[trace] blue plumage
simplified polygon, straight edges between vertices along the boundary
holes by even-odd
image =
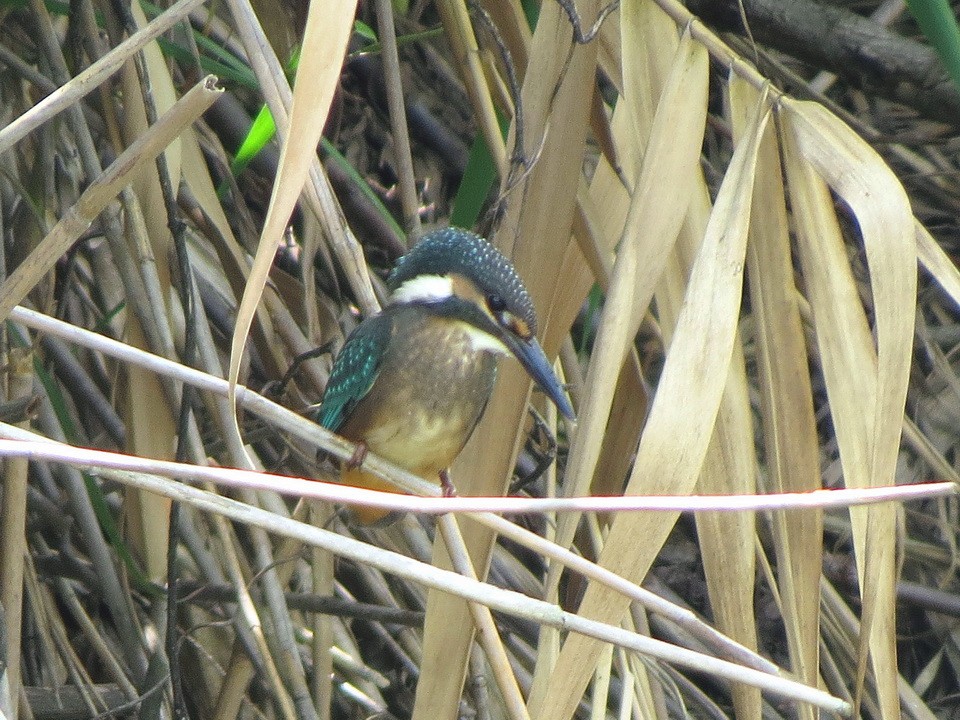
[[[319,424],[334,432],[340,428],[355,406],[370,390],[379,374],[385,350],[392,331],[392,320],[390,315],[381,314],[368,319],[356,328],[349,336],[334,363],[317,417]]]

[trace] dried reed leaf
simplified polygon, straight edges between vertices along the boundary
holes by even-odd
[[[478,121],[481,133],[488,147],[501,179],[506,177],[508,169],[507,152],[497,119],[496,110],[484,74],[477,43],[470,20],[470,15],[464,0],[441,0],[437,5],[448,39]],[[513,5],[506,3],[497,3],[501,5]]]
[[[133,189],[140,205],[156,262],[156,269],[164,295],[169,298],[172,245],[167,208],[156,165],[152,163],[142,165],[134,176]],[[175,104],[177,95],[169,69],[155,41],[146,45],[141,52],[144,81],[149,88],[155,111],[159,117]],[[122,127],[125,140],[130,144],[149,130],[149,124],[140,77],[133,63],[127,63],[121,74],[122,84],[125,101]],[[162,151],[173,193],[179,187],[181,163],[181,142],[178,136]],[[130,14],[141,28],[147,24],[142,7],[133,4]]]
[[[900,429],[908,383],[914,325],[917,283],[916,262],[917,250],[910,204],[902,185],[876,151],[824,107],[814,103],[787,102],[784,106],[793,118],[793,128],[804,156],[839,196],[850,206],[859,224],[871,274],[871,287],[874,304],[878,370],[878,394],[873,421],[872,459],[874,483],[892,482],[901,433]]]
[[[529,55],[532,38],[532,32],[522,4],[519,0],[510,0],[506,2],[499,0],[481,0],[480,4],[489,14],[510,54],[517,76],[521,79],[525,76],[529,60]]]
[[[803,492],[821,487],[817,430],[809,374],[806,345],[801,324],[791,255],[785,194],[777,142],[771,127],[767,129],[759,149],[747,260],[750,292],[757,343],[757,361],[767,471],[773,492]],[[777,582],[793,672],[807,683],[816,686],[819,672],[819,588],[822,559],[822,513],[817,510],[772,513],[772,525],[777,563]],[[733,128],[735,137],[742,133],[749,100],[742,98],[744,86],[737,82],[741,92],[734,93]],[[803,717],[812,720],[815,710],[805,705],[798,708]]]
[[[838,439],[845,483],[853,488],[893,483],[900,438],[911,356],[916,294],[916,249],[912,214],[904,190],[878,155],[848,128],[819,105],[789,101],[784,104],[785,145],[790,148],[789,179],[792,199],[796,182],[798,236],[832,416]],[[851,511],[863,610],[858,679],[858,698],[868,649],[883,718],[899,718],[895,635],[896,509],[890,505]],[[855,285],[826,183],[850,206],[859,224],[870,269],[870,283],[874,306],[876,347]]]
[[[626,362],[622,366],[617,380],[607,428],[604,435],[594,474],[590,486],[590,493],[599,496],[618,495],[622,490],[630,469],[647,413],[649,400],[640,370],[640,363],[635,350],[631,349]],[[602,516],[603,523],[608,525],[612,518]]]
[[[706,51],[686,34],[675,57],[674,70],[662,95],[626,221],[585,384],[585,402],[581,405],[578,430],[572,444],[565,477],[565,492],[571,495],[584,494],[596,468],[616,386],[610,379],[617,376],[675,239],[687,207],[685,187],[696,166],[705,119],[708,65]],[[558,529],[558,543],[566,547],[571,541],[579,517],[571,515],[561,517]],[[630,106],[633,113],[640,112],[635,106]]]
[[[605,292],[609,291],[614,247],[622,235],[630,204],[630,196],[620,176],[633,186],[639,171],[638,163],[630,163],[628,167],[614,169],[604,156],[597,167],[587,197],[581,200],[576,233],[578,240],[576,260],[585,271],[583,255],[587,253],[589,266],[594,268],[592,275],[584,273],[585,278],[592,278]],[[646,417],[648,400],[640,370],[640,362],[635,350],[631,348],[626,361],[620,371],[607,425],[591,485],[591,492],[600,495],[620,494],[638,443],[642,426]],[[632,126],[629,110],[624,102],[616,109],[610,126],[618,159],[639,157],[638,138]],[[565,268],[564,278],[571,274]],[[566,300],[573,301],[578,295]],[[557,298],[555,305],[562,300]]]
[[[598,64],[610,80],[619,94],[623,95],[623,82],[621,66],[621,48],[622,32],[620,26],[620,13],[614,13],[602,24],[597,40],[600,47],[598,59]]]
[[[246,252],[235,236],[220,201],[206,161],[201,150],[195,133],[191,130],[181,135],[182,169],[183,180],[206,217],[213,225],[216,232],[210,232],[212,248],[219,262],[212,267],[206,266],[214,272],[201,272],[202,276],[210,283],[220,288],[223,295],[232,305],[243,294],[249,265]],[[273,325],[269,312],[263,305],[258,305],[252,329],[252,334],[261,357],[267,366],[272,377],[282,376],[285,366],[282,343],[276,341]],[[264,289],[267,295],[275,292],[269,285]],[[193,268],[199,272],[196,263]],[[223,432],[230,432],[226,427]]]
[[[765,105],[759,106],[743,143],[737,148],[720,189],[701,249],[691,276],[687,296],[638,453],[627,492],[688,493],[699,474],[724,389],[736,335],[742,285],[743,266],[757,146],[768,114]],[[599,563],[626,578],[637,579],[645,573],[662,544],[676,516],[619,515],[613,523]],[[572,635],[566,641],[543,704],[531,715],[537,718],[567,718],[573,713],[601,645]],[[627,601],[591,582],[581,604],[580,614],[592,618],[619,619],[626,607]],[[650,145],[665,140],[653,133]],[[666,106],[669,95],[666,90],[660,104]]]
[[[645,53],[626,64],[631,86],[632,104],[621,103],[611,125],[617,146],[617,157],[625,163],[622,167],[611,168],[604,162],[598,168],[591,186],[591,194],[598,208],[603,208],[598,217],[606,245],[604,252],[611,253],[622,235],[630,203],[630,196],[623,184],[635,188],[649,140],[655,109],[670,75],[679,40],[675,24],[652,3],[639,3],[628,6],[626,22],[620,23],[620,14],[613,14],[600,29],[601,59],[615,64],[616,68],[605,68],[622,94],[624,78],[617,80],[614,75],[622,75],[621,45],[631,48],[644,48]],[[616,492],[620,492],[625,474],[634,454],[642,425],[647,413],[647,399],[636,351],[631,346],[628,360],[621,372],[610,413],[607,430],[594,476],[593,490],[601,495],[616,484]],[[597,278],[605,292],[609,291],[612,268],[607,264],[604,274]],[[632,363],[634,371],[632,377],[626,368]]]
[[[923,225],[917,222],[915,227],[918,255],[921,263],[953,300],[956,305],[960,307],[960,270],[950,257],[945,253],[943,249],[934,239]]]
[[[612,131],[617,142],[618,157],[626,166],[614,169],[602,158],[591,185],[589,198],[581,204],[580,225],[594,232],[578,232],[579,246],[605,292],[610,293],[612,269],[609,257],[620,238],[657,238],[661,235],[630,234],[624,227],[633,204],[620,175],[635,188],[653,122],[653,103],[661,96],[662,84],[653,89],[647,69],[648,61],[641,56],[629,63],[630,69],[622,74],[631,82],[629,91],[634,103],[621,103],[615,113]],[[595,492],[620,492],[624,475],[633,456],[646,408],[646,399],[640,382],[637,357],[631,347],[630,358],[615,374],[619,376],[618,384],[606,383],[615,398],[607,410],[606,433],[597,424],[601,439],[594,448],[598,455],[589,472],[585,466],[582,474],[580,492],[585,492],[592,475],[596,485]],[[664,34],[656,36],[656,42],[638,42],[653,17],[663,17],[650,3],[624,7],[627,16],[620,29],[627,37],[623,45],[629,48],[644,48],[647,53],[664,52],[673,61],[677,44],[676,29],[668,22]],[[545,704],[556,657],[551,665],[538,672],[528,703],[534,709]],[[563,547],[571,543],[576,522],[573,518],[561,517],[556,538]],[[560,580],[560,566],[551,564],[546,584],[548,593],[554,594]],[[565,494],[578,493],[568,459]],[[650,687],[645,668],[639,665],[637,678],[641,687]],[[580,426],[574,440],[585,432],[584,414],[588,409],[580,406]],[[666,161],[666,168],[683,173],[683,163],[672,160]],[[656,229],[665,235],[664,242],[671,243],[676,230]],[[571,458],[583,457],[583,452],[571,447]],[[632,417],[622,419],[619,414],[625,407]],[[695,113],[685,115],[687,120],[697,123],[697,117]],[[687,87],[692,96],[698,89]],[[624,281],[621,287],[626,290],[629,283]],[[618,75],[621,63],[617,56]]]
[[[702,561],[714,621],[719,629],[744,646],[753,650],[757,648],[756,612],[754,605],[756,570],[755,513],[697,513],[696,523]],[[714,434],[710,441],[696,489],[699,494],[756,493],[756,477],[752,419],[743,355],[740,347],[736,346],[733,351],[725,388],[718,412]],[[759,717],[761,708],[760,690],[744,685],[733,685],[732,690],[737,717]]]
[[[727,514],[703,513],[696,516],[696,524],[710,603],[717,626],[746,647],[756,648],[757,640],[753,602],[756,567],[754,515],[749,513]],[[753,431],[743,353],[739,343],[735,343],[714,430],[697,484],[699,494],[754,493],[756,489]],[[657,308],[665,341],[669,346],[687,289],[687,278],[699,252],[710,221],[711,209],[710,195],[703,174],[698,172],[688,208],[687,216],[676,246],[676,262],[671,264],[657,293]],[[760,711],[760,697],[756,689],[736,684],[732,689],[737,715],[754,718]],[[727,84],[732,103],[748,90],[733,76]],[[752,110],[757,107],[759,93],[754,92],[745,103],[743,123],[748,124]]]
[[[161,383],[155,374],[132,366],[127,372],[123,411],[127,434],[127,449],[138,456],[171,459],[176,441],[176,429],[172,413]],[[153,582],[165,582],[167,566],[166,538],[169,534],[169,515],[170,503],[167,498],[136,490],[124,494],[125,535],[143,566],[145,573]],[[127,329],[127,341],[137,347],[147,347],[147,342],[135,317],[129,317]]]

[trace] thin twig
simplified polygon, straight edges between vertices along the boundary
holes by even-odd
[[[461,496],[457,497],[437,497],[442,491],[436,484],[421,480],[413,485],[427,484],[429,490],[425,495],[416,497],[391,492],[371,490],[337,483],[241,469],[194,465],[69,446],[58,455],[48,447],[23,444],[0,439],[0,456],[16,457],[22,455],[38,459],[69,461],[83,467],[134,470],[195,482],[208,482],[238,489],[275,491],[282,494],[394,511],[441,515],[452,513],[472,513],[523,514],[537,512],[729,512],[845,508],[893,502],[905,502],[957,495],[960,491],[954,482],[936,482],[876,487],[815,490],[811,492],[750,495],[639,496],[542,498]],[[394,481],[403,482],[401,474],[383,473]],[[0,422],[0,429],[12,427]]]
[[[584,32],[582,20],[577,10],[573,0],[555,0],[567,16],[571,24],[574,35],[574,41],[578,44],[587,44],[593,40],[607,17],[620,7],[620,0],[614,0],[600,9],[596,19],[588,31]]]

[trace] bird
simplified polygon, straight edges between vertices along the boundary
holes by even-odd
[[[455,494],[447,471],[467,442],[483,414],[495,386],[499,358],[513,355],[564,416],[574,420],[574,411],[536,336],[537,320],[533,302],[513,264],[485,238],[461,228],[449,227],[429,232],[399,260],[386,281],[391,296],[382,310],[361,322],[348,337],[334,361],[315,419],[320,425],[357,444],[357,451],[350,460],[341,463],[341,482],[354,486],[395,492],[398,488],[361,468],[368,451],[426,480],[439,479],[446,495]],[[383,509],[355,508],[354,519],[362,524],[388,523],[396,517]]]

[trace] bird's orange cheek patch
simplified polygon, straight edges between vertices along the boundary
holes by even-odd
[[[510,329],[518,336],[526,340],[532,335],[531,331],[528,324],[522,319],[511,315],[509,322]]]

